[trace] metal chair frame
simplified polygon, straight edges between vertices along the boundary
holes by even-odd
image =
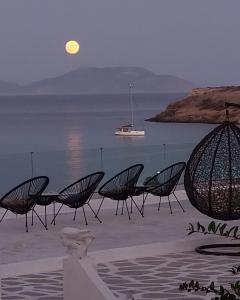
[[[103,203],[105,198],[109,198],[117,201],[117,206],[115,214],[117,216],[118,214],[119,202],[123,200],[122,207],[122,213],[123,215],[124,205],[126,208],[129,220],[131,219],[128,204],[126,199],[131,198],[131,212],[132,210],[132,204],[133,202],[142,217],[143,215],[140,209],[137,205],[131,195],[132,191],[135,187],[140,176],[143,170],[144,166],[143,164],[136,164],[131,166],[117,174],[106,182],[101,186],[98,192],[103,198],[98,209],[97,214],[98,215]]]
[[[168,198],[168,202],[171,215],[173,213],[170,200],[170,195],[173,194],[176,200],[183,211],[184,213],[185,211],[179,200],[176,195],[175,192],[178,182],[186,166],[186,162],[178,162],[172,165],[171,165],[164,169],[159,173],[153,176],[146,181],[145,184],[146,187],[145,196],[143,199],[143,204],[141,209],[143,214],[144,214],[144,208],[145,204],[148,194],[152,194],[156,196],[159,196],[158,211],[160,211],[162,197],[167,196]],[[163,182],[159,181],[164,174],[169,171],[170,169],[169,179]],[[176,173],[172,173],[176,167],[180,167],[180,169],[178,169]],[[165,192],[164,188],[166,188]]]
[[[44,191],[47,186],[49,182],[49,178],[46,176],[38,176],[25,181],[12,189],[3,196],[0,200],[0,206],[6,210],[1,218],[0,223],[2,222],[4,218],[8,211],[10,211],[15,214],[21,214],[21,215],[25,214],[25,222],[26,232],[28,232],[28,220],[27,216],[28,212],[32,210],[32,212],[36,214],[37,217],[46,230],[47,228],[39,216],[36,212],[34,208],[35,202],[34,198],[39,195]],[[39,187],[35,191],[30,189],[37,187],[38,180],[42,182]],[[4,204],[5,200],[7,203]]]
[[[57,201],[55,201],[61,204],[61,205],[50,224],[56,223],[55,222],[56,218],[59,214],[63,206],[63,205],[67,205],[68,207],[76,209],[75,210],[73,219],[75,222],[76,218],[77,209],[81,207],[82,209],[85,221],[85,224],[88,225],[87,219],[85,211],[84,206],[87,205],[93,213],[96,218],[98,219],[99,223],[103,222],[100,220],[95,212],[89,203],[98,185],[104,176],[105,173],[100,171],[101,172],[96,172],[88,175],[71,184],[59,192],[59,196]],[[87,182],[87,186],[83,189],[82,183],[83,185],[86,181]],[[78,192],[72,193],[71,193],[71,192],[74,188]],[[91,178],[94,178],[95,176],[96,178],[92,183]]]

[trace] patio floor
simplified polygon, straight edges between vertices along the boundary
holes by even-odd
[[[63,278],[62,271],[56,267],[43,272],[35,265],[34,272],[25,273],[17,264],[26,265],[31,264],[40,259],[48,259],[48,263],[57,258],[65,255],[66,251],[62,244],[60,237],[60,230],[65,227],[72,227],[85,228],[83,217],[79,214],[75,223],[72,219],[73,213],[66,213],[58,216],[56,226],[50,226],[47,232],[36,220],[34,226],[30,226],[30,230],[27,234],[24,229],[24,218],[10,218],[3,221],[0,225],[0,265],[2,272],[2,300],[15,300],[19,299],[32,300],[63,300]],[[130,299],[138,300],[149,299],[208,299],[204,296],[179,291],[178,287],[181,282],[193,279],[199,279],[201,284],[206,284],[213,280],[220,283],[229,283],[233,277],[229,270],[233,265],[238,265],[238,258],[224,257],[204,256],[191,252],[183,252],[179,249],[175,249],[177,253],[151,257],[134,258],[127,260],[115,261],[98,265],[99,274],[116,296],[123,294]],[[156,200],[150,200],[145,210],[144,219],[135,209],[129,222],[126,212],[116,217],[114,208],[107,205],[100,215],[103,223],[101,224],[89,214],[89,228],[94,232],[96,239],[90,247],[90,251],[95,251],[156,243],[162,243],[180,240],[192,240],[193,236],[187,237],[186,229],[189,222],[194,223],[198,221],[204,224],[211,222],[209,218],[201,214],[186,201],[181,201],[187,212],[183,213],[176,202],[172,203],[174,213],[170,215],[168,204],[164,202],[159,213],[156,208]],[[182,200],[187,198],[180,190],[178,195]],[[201,239],[201,234],[196,237]],[[48,219],[51,220],[51,214]]]
[[[207,298],[205,294],[195,293],[193,292],[189,293],[178,289],[180,283],[193,279],[199,280],[200,284],[207,285],[212,281],[229,287],[229,282],[240,280],[239,275],[235,276],[230,273],[231,267],[239,263],[238,258],[210,256],[202,255],[192,252],[183,252],[181,253],[139,258],[128,260],[121,260],[98,265],[98,272],[100,276],[109,288],[118,297],[124,295],[130,300],[158,299],[181,300],[187,299],[190,300],[210,299],[210,294]],[[10,277],[2,280],[2,300],[13,300],[17,299],[34,300],[63,300],[63,273],[60,269],[59,271]]]
[[[168,203],[163,203],[160,212],[157,211],[157,204],[152,204],[146,205],[144,218],[134,209],[129,222],[126,211],[125,210],[123,216],[119,210],[119,215],[115,217],[115,212],[116,202],[107,199],[105,205],[106,209],[101,210],[99,216],[103,222],[100,224],[90,211],[86,211],[88,219],[88,228],[92,230],[97,238],[91,246],[90,251],[94,251],[138,245],[184,239],[188,239],[186,229],[189,222],[201,221],[206,223],[210,220],[192,207],[188,201],[182,201],[182,204],[186,210],[184,214],[176,201],[172,202],[173,214],[170,214]],[[0,226],[0,264],[6,264],[58,256],[62,256],[66,254],[66,250],[62,244],[60,236],[61,228],[68,227],[86,228],[81,210],[77,213],[76,222],[73,221],[74,209],[70,212],[59,215],[56,221],[56,226],[50,225],[47,232],[35,217],[34,222],[34,226],[29,226],[29,232],[25,233],[25,217],[20,217],[16,218],[13,214],[9,213],[10,218],[4,219]],[[47,218],[52,221],[52,209],[50,206],[47,211],[51,213]],[[186,199],[186,195],[180,192],[177,193],[180,198]],[[96,200],[96,208],[101,201]],[[29,216],[29,224],[31,223],[31,216]],[[153,197],[153,201],[159,200]],[[138,199],[140,204],[142,198]],[[148,203],[152,203],[150,198]],[[110,209],[108,205],[111,205]]]
[[[193,299],[198,300],[203,299],[207,299],[206,294],[200,293],[181,291],[178,288],[181,283],[192,280],[198,280],[201,285],[208,285],[212,280],[219,284],[223,284],[229,287],[229,282],[238,281],[240,276],[233,276],[230,271],[231,267],[239,263],[238,258],[225,258],[214,256],[201,255],[194,252],[181,252],[183,253],[165,255],[150,257],[138,258],[131,260],[122,260],[100,265],[98,270],[100,275],[109,288],[118,296],[122,294],[126,295],[128,299],[140,300],[153,299],[167,299],[176,300]]]

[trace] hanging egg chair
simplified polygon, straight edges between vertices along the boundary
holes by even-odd
[[[192,205],[202,213],[214,219],[221,220],[235,220],[240,219],[240,128],[229,121],[228,108],[226,111],[227,119],[224,123],[218,126],[203,138],[193,151],[187,163],[184,180],[184,184],[187,195]],[[206,254],[216,254],[205,250],[209,248],[216,248],[216,246],[210,245],[206,245],[196,249],[198,252]],[[225,106],[234,106],[240,108],[239,104],[225,103]],[[228,253],[224,254],[220,250],[217,254],[232,255]],[[218,246],[223,248],[223,245]],[[240,255],[239,251],[237,255]]]
[[[227,121],[214,129],[206,136],[202,140],[194,149],[187,164],[185,173],[184,184],[187,195],[192,205],[204,214],[212,218],[222,220],[231,220],[240,219],[240,129],[231,122]]]

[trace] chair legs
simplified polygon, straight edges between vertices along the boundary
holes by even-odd
[[[77,208],[75,208],[74,217],[73,216],[73,221],[75,221],[76,217]]]
[[[42,224],[46,229],[47,231],[47,226],[43,223],[41,219],[38,215],[34,209],[33,207],[32,212],[32,220],[33,218],[33,214],[34,212]],[[28,232],[28,216],[26,212],[25,217],[25,224],[26,232]],[[5,216],[8,211],[8,210],[7,208],[0,220],[0,224],[1,223]]]
[[[28,226],[27,213],[25,215],[25,222],[26,232],[28,232]]]
[[[185,211],[183,207],[177,197],[175,193],[173,191],[172,193],[174,196],[176,200],[181,208],[184,213]],[[168,197],[168,201],[171,214],[173,213],[170,200],[170,196],[170,195],[166,197]],[[161,201],[161,195],[160,197],[158,207],[158,211],[160,211]]]
[[[54,217],[56,213],[55,208],[56,210],[56,203],[54,200],[53,205],[53,215]],[[55,220],[54,218],[53,226],[54,225],[56,225]]]
[[[8,209],[6,209],[3,215],[0,220],[0,224],[1,223],[5,216],[8,211]]]
[[[124,207],[124,202],[123,200],[122,206],[121,215],[123,215]]]
[[[47,207],[48,206],[44,205],[44,225],[46,229],[47,227]],[[39,214],[38,216],[36,212],[33,207],[31,217],[32,221],[31,219],[31,224],[33,227],[33,214],[35,213],[38,217],[40,220]],[[42,219],[41,222],[42,224]]]
[[[47,223],[46,210],[45,211],[45,224],[37,213],[33,207],[32,211],[32,215],[34,212],[35,214],[39,220],[41,224],[45,227],[46,230],[48,230]]]
[[[145,193],[143,193],[143,203],[141,208],[142,216],[144,216],[144,213],[145,203],[148,195],[147,191],[145,196]]]
[[[131,219],[130,216],[129,210],[128,207],[127,200],[123,200],[123,204],[125,204],[127,210],[129,221]]]
[[[134,200],[132,196],[131,197],[131,213],[132,211],[132,202],[134,204],[141,215],[143,218],[144,216],[141,208],[140,210],[139,208]]]
[[[94,211],[89,203],[90,202],[84,203],[87,204],[93,213],[96,219],[97,218],[100,224],[101,223],[103,222],[99,219],[98,215],[97,215],[101,207],[103,200],[102,201],[99,208],[97,213],[94,212],[96,211]],[[63,204],[62,204],[55,215],[54,216],[53,221],[52,219],[51,224],[55,224],[55,220],[56,218],[63,206]],[[84,206],[82,206],[83,213],[85,221],[85,224],[88,225],[87,219],[85,211]],[[75,208],[73,220],[75,221],[76,220],[76,216],[77,210],[79,208]]]
[[[121,200],[117,200],[117,205],[115,213],[116,217],[118,214],[119,205],[120,201],[122,201],[121,215],[123,215],[124,210],[124,206],[126,206],[127,211],[129,220],[131,219],[130,216],[130,212],[132,213],[132,208],[133,204],[135,205],[142,217],[143,217],[142,208],[140,210],[136,203],[132,197],[130,197],[131,201],[130,211],[127,203],[127,200]],[[97,213],[95,213],[89,204],[90,203],[86,203],[89,205],[95,216],[95,217],[99,219],[98,216],[100,210],[102,206],[104,200],[104,196],[97,211]],[[101,220],[98,221],[101,223]]]
[[[44,210],[45,216],[44,214],[45,218],[45,225],[47,229],[47,212],[46,205],[44,206]]]
[[[63,204],[62,204],[55,215],[54,216],[53,221],[52,219],[51,224],[53,224],[54,223],[55,225],[55,220],[56,218],[63,206]]]
[[[170,197],[168,195],[168,201],[171,214],[172,214],[172,210],[170,201]]]
[[[160,197],[158,207],[158,211],[160,211],[161,201],[161,197],[160,195],[159,199]]]
[[[117,200],[117,205],[115,215],[117,216],[118,215],[118,211],[119,205],[120,200]],[[124,213],[124,199],[122,202],[121,215],[125,214]]]
[[[31,224],[33,227],[33,210],[32,208],[31,219]]]
[[[176,196],[174,192],[173,193],[173,194],[177,201],[179,205],[183,211],[184,213],[185,211],[183,207],[180,202]]]
[[[97,218],[100,223],[102,223],[102,222],[94,211],[90,204],[88,203],[90,202],[85,203],[87,204],[93,213],[96,218]],[[85,211],[84,206],[82,206],[83,213],[85,221],[85,224],[88,225],[87,219]],[[74,216],[73,220],[75,221],[76,217],[77,208],[75,208]]]
[[[117,200],[117,205],[115,215],[116,217],[118,215],[118,211],[119,205],[120,200]],[[124,201],[122,201],[121,215],[123,215],[124,211]]]
[[[118,212],[119,200],[117,202],[117,206],[115,215],[117,216],[118,214]]]
[[[103,223],[102,222],[97,215],[88,202],[87,204],[93,213],[96,219],[97,218],[99,222],[99,223]]]
[[[97,211],[96,216],[97,218],[98,215],[104,200],[104,196]]]
[[[123,201],[122,206],[122,213],[123,215],[124,204],[126,207],[127,211],[129,220],[131,219],[130,214],[131,212],[132,214],[132,204],[134,204],[141,215],[143,218],[144,216],[141,210],[141,208],[140,210],[136,203],[132,197],[130,197],[131,201],[130,207],[130,211],[129,209],[127,201],[127,199],[125,200],[121,200]]]
[[[88,225],[86,216],[84,206],[82,206],[83,214],[84,214],[85,224]]]

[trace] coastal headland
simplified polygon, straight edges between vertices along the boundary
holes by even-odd
[[[240,104],[240,86],[225,86],[223,87],[215,87],[199,88],[195,88],[191,91],[190,95],[183,99],[172,103],[168,105],[166,109],[155,116],[146,121],[159,122],[168,122],[191,123],[221,123],[226,119],[225,106],[225,102],[228,102]],[[230,120],[235,123],[240,123],[240,109],[233,107],[229,107],[230,116]]]
[[[159,75],[147,69],[139,67],[82,67],[60,75],[23,85],[19,85],[11,82],[1,81],[0,79],[0,95],[68,95],[91,94],[123,94],[128,93],[129,83],[134,84],[134,93],[178,93],[187,92],[194,87],[193,83],[187,80],[171,75]]]

